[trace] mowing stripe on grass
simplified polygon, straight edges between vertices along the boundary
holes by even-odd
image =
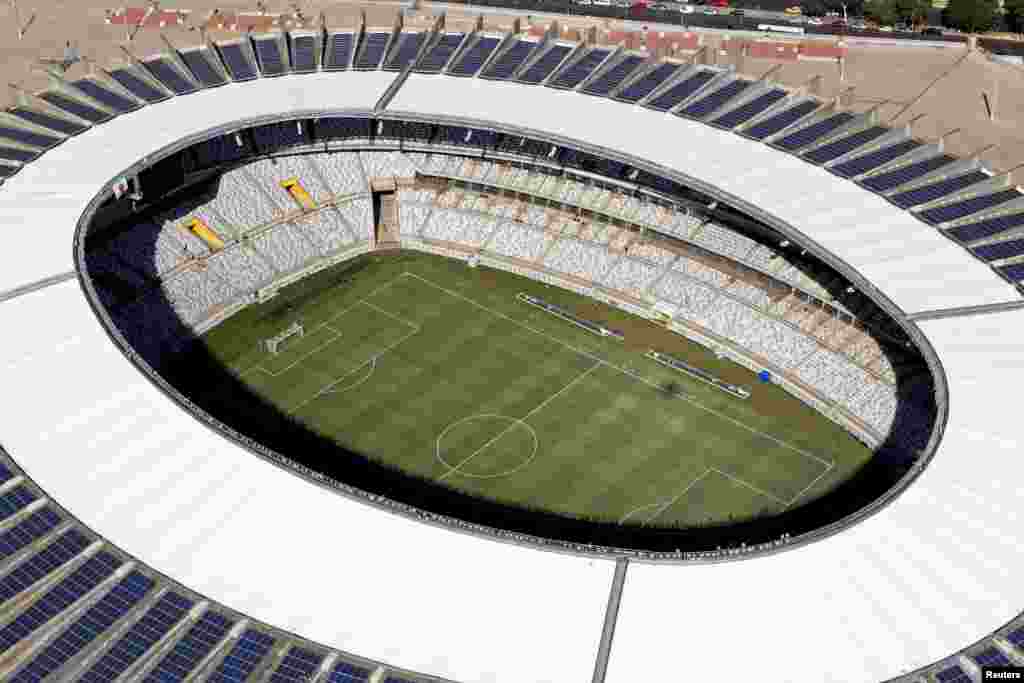
[[[407,271],[402,275],[410,276],[452,296],[463,300],[494,315],[508,320],[521,327],[553,341],[579,354],[637,380],[660,391],[661,387],[657,383],[653,382],[631,370],[626,370],[589,352],[573,346],[542,331],[538,330],[507,315],[489,308],[459,293],[438,285],[423,277],[411,272]],[[678,399],[686,401],[700,409],[712,414],[749,432],[765,438],[783,447],[798,453],[827,467],[832,467],[834,464],[778,438],[763,432],[703,404],[688,396],[676,395]]]

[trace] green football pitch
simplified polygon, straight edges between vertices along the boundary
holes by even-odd
[[[256,392],[318,433],[358,453],[477,496],[576,517],[655,526],[689,526],[724,523],[773,514],[819,496],[849,477],[870,458],[872,452],[838,427],[775,386],[758,383],[752,373],[659,326],[580,295],[507,273],[427,254],[403,251],[361,256],[288,287],[270,301],[244,309],[204,337],[208,349]],[[735,398],[643,356],[649,348],[665,352],[751,390],[750,400]],[[517,299],[523,291],[625,332],[626,342],[600,337]],[[301,321],[306,334],[289,338],[275,356],[260,348],[260,341],[284,330],[294,321]]]

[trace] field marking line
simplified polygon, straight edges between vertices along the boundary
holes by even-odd
[[[517,421],[512,423],[498,434],[476,450],[438,479],[438,481],[443,481],[448,477],[455,473],[484,450],[498,440],[514,426],[519,422],[525,422],[526,419],[535,413],[599,367],[601,363],[596,363],[580,374],[556,392],[550,396]]]
[[[661,505],[662,504],[656,501],[655,502],[641,505],[629,511],[619,519],[618,524],[621,525],[625,523],[628,519],[637,513],[643,510]]]
[[[679,493],[668,502],[661,507],[651,516],[643,522],[644,527],[670,507],[684,495],[695,485],[709,474],[713,468],[709,468],[695,478]]]
[[[787,502],[770,493],[753,485],[746,481],[725,472],[714,467],[709,468],[709,469],[738,483],[754,491],[771,498],[785,505]]]
[[[507,315],[489,308],[465,296],[436,284],[414,273],[407,271],[402,275],[407,275],[420,280],[440,290],[465,301],[492,314],[505,319],[523,328],[557,343],[577,353],[635,379],[657,390],[662,389],[659,385],[639,375],[636,371],[626,370],[589,352],[575,347],[570,344],[519,321]],[[773,436],[761,431],[705,405],[696,400],[685,395],[676,394],[675,397],[685,401],[704,411],[708,412],[749,432],[767,439],[787,449],[795,452],[826,466],[834,466],[834,462],[827,461]]]
[[[360,379],[354,383],[340,388],[332,389],[322,392],[325,394],[334,394],[348,391],[366,382],[373,374],[376,368],[376,357],[371,357],[370,360],[352,371],[353,373],[360,368],[369,366],[369,372]]]
[[[380,350],[358,366],[347,372],[326,385],[310,397],[286,411],[286,414],[293,414],[301,408],[317,398],[323,395],[347,377],[364,366],[371,362],[375,363],[380,357],[412,336],[418,333],[418,328],[411,331],[394,342]]]
[[[530,455],[520,464],[504,472],[486,475],[479,475],[460,472],[461,476],[476,479],[492,479],[514,475],[533,462],[539,451],[539,438],[535,429],[522,419],[509,417],[501,414],[489,413],[468,416],[456,421],[447,426],[438,436],[435,442],[435,459],[444,466],[451,469],[452,467],[440,454],[441,441],[448,431],[462,423],[475,419],[489,417],[503,419],[511,422],[510,427],[519,425],[529,430],[533,441],[533,449]]]
[[[310,329],[311,333],[325,327],[335,333],[337,336],[320,347],[299,358],[296,362],[276,373],[266,370],[262,365],[263,360],[239,373],[240,378],[255,370],[260,370],[273,377],[277,377],[293,367],[297,363],[336,340],[342,334],[329,325],[330,323],[352,310],[362,302],[374,306],[365,300],[377,294],[384,289],[392,285],[406,274],[402,273],[376,288],[363,298],[355,301]],[[408,325],[413,325],[407,321],[400,321]]]
[[[341,334],[337,333],[327,341],[301,356],[287,366],[277,372],[273,372],[266,369],[261,365],[257,367],[272,377],[278,377],[294,367],[310,356],[316,353],[341,338]]]
[[[418,331],[420,329],[419,325],[404,319],[389,312],[363,299],[360,302],[397,321],[408,326],[409,326]]]
[[[809,484],[803,489],[788,503],[783,507],[783,511],[787,509],[792,505],[834,468],[831,464]]]

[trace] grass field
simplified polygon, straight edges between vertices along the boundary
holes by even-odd
[[[353,450],[475,495],[573,516],[660,526],[688,526],[748,519],[781,511],[823,494],[848,477],[872,456],[869,450],[832,423],[772,385],[758,384],[753,374],[656,325],[593,300],[507,273],[430,255],[403,251],[362,257],[291,286],[270,302],[247,308],[205,336],[208,349],[257,392],[316,431]],[[753,392],[750,400],[739,400],[643,356],[651,348],[672,354]],[[518,292],[534,294],[589,319],[605,321],[626,334],[626,343],[599,337],[516,299]],[[291,338],[277,356],[258,349],[260,340],[284,330],[294,319],[304,323],[305,336]],[[682,390],[676,396],[662,389],[670,381]]]

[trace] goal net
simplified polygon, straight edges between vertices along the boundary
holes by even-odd
[[[298,337],[300,338],[304,336],[304,328],[301,323],[295,322],[286,329],[278,334],[263,341],[263,347],[269,353],[275,355],[279,353],[285,341],[293,337]]]

